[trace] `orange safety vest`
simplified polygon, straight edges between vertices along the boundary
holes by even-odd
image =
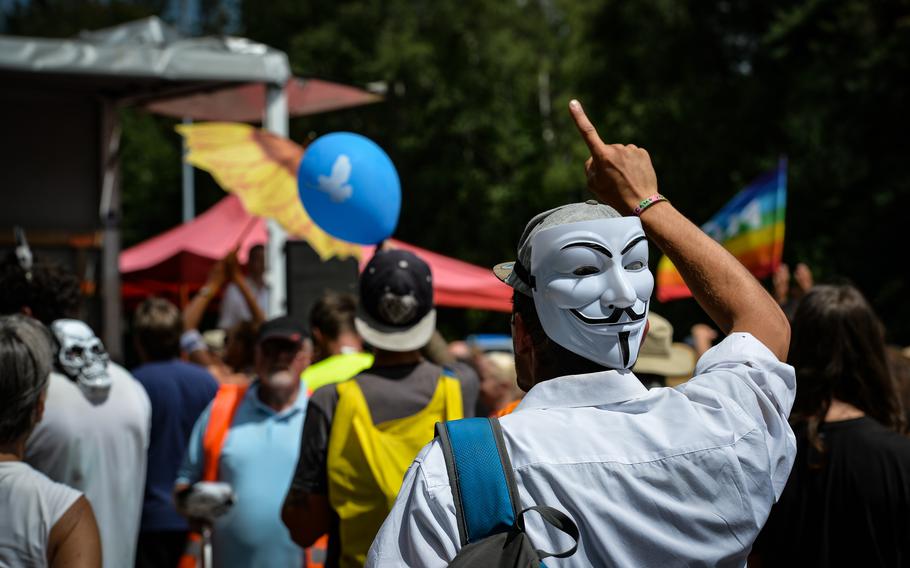
[[[213,400],[208,421],[202,440],[203,450],[203,464],[202,481],[216,481],[218,477],[218,467],[223,446],[234,417],[247,391],[247,386],[238,384],[221,384]],[[187,547],[178,564],[178,568],[196,568],[199,564],[199,559],[201,552],[201,535],[191,531]]]
[[[246,394],[248,385],[225,383],[220,386],[213,401],[202,443],[203,447],[203,481],[217,481],[221,453],[231,425],[238,409]],[[201,535],[192,531],[189,536],[187,547],[178,564],[178,568],[197,568],[201,550]],[[325,534],[305,551],[307,568],[323,568],[327,554],[328,538]]]

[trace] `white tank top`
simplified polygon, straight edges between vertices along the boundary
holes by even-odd
[[[44,475],[21,461],[0,461],[0,567],[6,568],[33,567],[46,567],[48,539],[52,528],[82,494],[64,485],[52,481]]]

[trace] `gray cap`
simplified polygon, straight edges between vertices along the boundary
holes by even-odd
[[[526,226],[518,244],[518,260],[498,264],[493,269],[495,275],[501,280],[515,289],[528,296],[532,296],[531,288],[527,282],[531,269],[531,241],[533,236],[541,230],[556,226],[586,221],[621,217],[620,213],[611,207],[593,200],[589,200],[582,203],[572,203],[540,213],[531,219]]]

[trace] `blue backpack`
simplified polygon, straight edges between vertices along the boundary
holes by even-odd
[[[546,557],[564,558],[573,555],[578,548],[579,531],[574,522],[561,511],[545,506],[534,506],[521,510],[518,492],[499,422],[497,418],[471,418],[436,424],[436,431],[442,447],[455,505],[461,548],[449,567],[540,567]],[[535,549],[525,530],[523,515],[529,511],[535,511],[549,524],[570,536],[576,542],[570,549],[560,553],[553,553]]]

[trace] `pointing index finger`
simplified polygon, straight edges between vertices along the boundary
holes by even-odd
[[[593,155],[599,154],[604,145],[597,132],[596,129],[586,115],[579,101],[572,99],[569,104],[570,111],[578,129]]]

